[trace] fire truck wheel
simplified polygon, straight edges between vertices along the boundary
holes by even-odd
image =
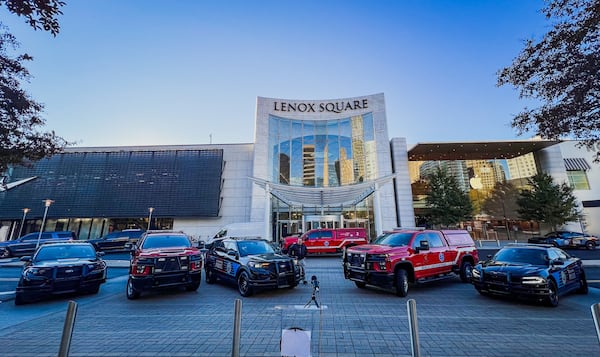
[[[395,277],[395,291],[397,296],[401,297],[405,297],[408,293],[408,289],[409,285],[407,272],[403,269],[400,269],[396,272]]]
[[[131,300],[139,298],[141,294],[140,291],[136,290],[133,285],[133,283],[131,279],[129,279],[127,284],[126,293],[127,298]]]
[[[473,267],[471,263],[467,261],[463,261],[461,264],[460,271],[460,278],[463,283],[467,283],[471,281]]]

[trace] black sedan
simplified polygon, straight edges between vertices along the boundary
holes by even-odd
[[[87,241],[94,246],[96,250],[101,251],[107,252],[112,251],[119,251],[128,250],[128,247],[134,246],[141,236],[145,231],[141,229],[128,229],[120,231],[115,231],[97,239],[91,239]]]
[[[476,290],[483,295],[500,295],[531,299],[542,302],[554,307],[559,304],[559,296],[574,291],[587,295],[588,287],[581,259],[571,256],[561,249],[548,245],[522,244],[511,244],[502,248],[489,260],[481,262],[474,267],[472,274],[472,282]]]
[[[86,242],[65,242],[48,244],[39,247],[33,257],[28,256],[21,258],[25,263],[16,291],[14,303],[20,305],[38,299],[60,294],[71,293],[88,293],[93,294],[98,293],[101,284],[106,282],[107,265],[101,258],[102,252],[97,252],[91,244]]]
[[[580,232],[568,231],[554,231],[542,236],[528,238],[528,243],[539,244],[551,244],[556,247],[565,248],[578,248],[595,249],[598,244],[598,238]]]

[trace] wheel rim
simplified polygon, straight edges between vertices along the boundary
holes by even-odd
[[[134,296],[135,292],[134,293],[133,285],[131,281],[132,280],[129,280],[127,286],[127,292],[128,296]]]
[[[247,294],[248,292],[249,287],[248,280],[245,273],[243,273],[240,275],[239,282],[239,289],[242,294]]]

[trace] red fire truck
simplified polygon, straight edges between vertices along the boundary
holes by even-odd
[[[289,236],[284,238],[281,243],[282,253],[287,254],[288,247],[292,244],[297,242],[298,238],[302,238],[307,248],[308,254],[339,254],[343,252],[346,247],[364,244],[368,243],[367,233],[365,228],[340,228],[336,229],[318,229],[310,230],[299,236]]]

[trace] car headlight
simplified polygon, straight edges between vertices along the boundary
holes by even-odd
[[[24,270],[23,275],[26,277],[43,276],[49,270],[46,268],[29,267]]]
[[[523,277],[522,279],[522,283],[525,284],[544,284],[546,283],[546,279],[536,276],[531,276],[529,277]]]
[[[481,276],[481,272],[477,269],[473,269],[472,272],[472,278],[474,278],[479,279]]]
[[[253,268],[258,269],[268,269],[270,264],[267,262],[249,262],[248,265]]]

